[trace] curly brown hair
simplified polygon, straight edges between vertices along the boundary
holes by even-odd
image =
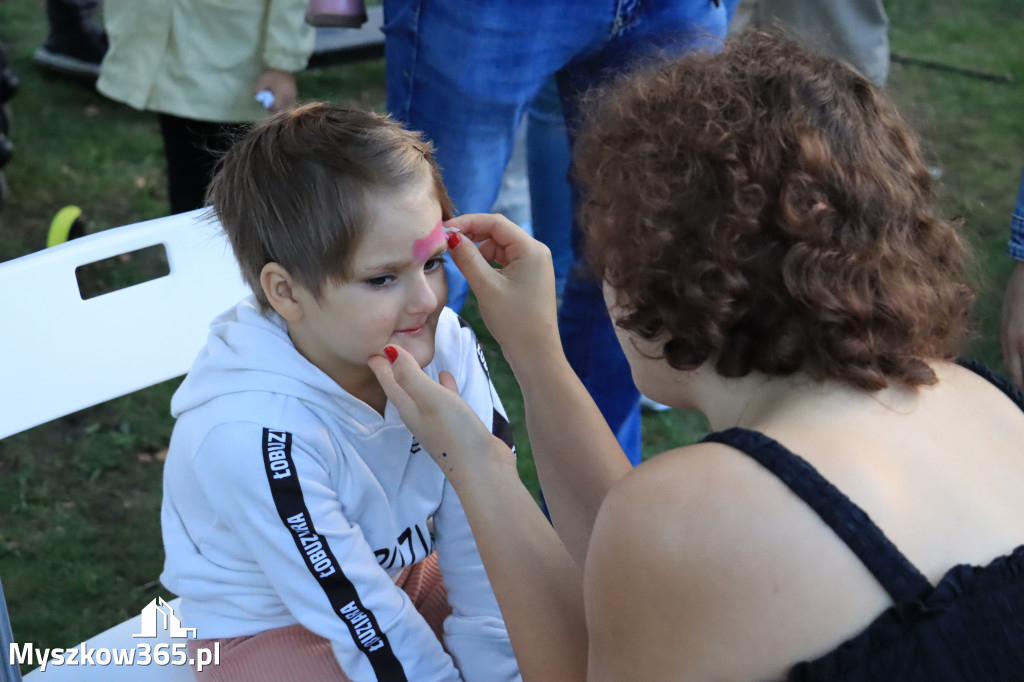
[[[586,253],[593,272],[614,287],[623,314],[615,323],[642,338],[661,341],[665,359],[675,369],[694,369],[710,359],[720,376],[741,377],[753,370],[776,376],[805,371],[817,379],[834,379],[862,389],[877,390],[893,382],[909,387],[931,384],[938,380],[926,361],[955,357],[966,334],[973,290],[963,282],[970,254],[955,227],[935,215],[929,175],[915,136],[893,106],[867,79],[835,60],[813,55],[786,39],[750,30],[729,41],[720,54],[697,54],[632,73],[590,94],[575,156],[575,174],[583,193],[581,220],[586,232]]]

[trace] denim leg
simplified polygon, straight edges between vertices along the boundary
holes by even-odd
[[[1024,173],[1022,173],[1016,204],[1011,217],[1010,232],[1010,238],[1008,246],[1008,252],[1011,257],[1019,261],[1024,261]]]
[[[397,117],[425,133],[434,142],[448,189],[459,212],[487,211],[493,204],[523,111],[553,74],[559,73],[559,91],[570,128],[575,116],[576,94],[626,65],[632,57],[658,52],[681,52],[723,37],[726,23],[725,9],[708,0],[506,0],[384,0],[389,109]],[[638,395],[607,316],[597,282],[574,282],[570,271],[560,321],[568,356],[633,462],[640,459]]]
[[[575,31],[572,16],[593,13],[579,2],[528,0],[512,3],[453,0],[386,0],[384,29],[387,57],[388,111],[432,140],[448,191],[459,213],[489,212],[497,196],[503,173],[513,149],[516,130],[527,106],[547,79],[576,51],[566,34]],[[449,267],[449,305],[458,310],[468,290],[456,268]],[[578,9],[566,17],[559,10],[561,4]]]
[[[559,314],[559,325],[563,349],[573,368],[597,405],[630,461],[635,465],[641,461],[641,416],[639,406],[639,394],[633,382],[630,368],[614,333],[601,292],[600,284],[592,279],[571,273],[566,282]]]
[[[551,250],[558,296],[562,296],[569,267],[573,260],[570,235],[573,218],[573,197],[568,177],[571,160],[568,132],[555,80],[551,78],[531,105],[527,117],[527,161],[533,235]]]
[[[727,17],[727,21],[731,23],[736,11],[736,9],[739,3],[739,0],[724,0],[724,4],[726,12]]]
[[[600,284],[586,276],[581,249],[582,235],[578,225],[573,223],[572,239],[577,261],[569,272],[559,317],[559,327],[565,352],[572,366],[594,399],[630,461],[636,464],[641,460],[641,446],[639,394],[605,308]],[[559,73],[559,88],[570,129],[577,118],[577,95],[590,86],[604,81],[626,67],[635,59],[658,55],[670,56],[698,49],[719,49],[725,34],[727,19],[725,9],[708,0],[673,2],[669,0],[651,0],[641,4],[630,4],[631,13],[616,23],[617,31],[599,51],[580,57]]]
[[[889,66],[888,18],[882,0],[836,0],[825,2],[818,0],[747,0],[752,6],[752,17],[756,26],[769,27],[778,24],[805,46],[818,52],[847,62],[877,85],[881,86],[886,83]]]
[[[528,112],[528,159],[534,235],[551,249],[558,293],[563,299],[560,326],[572,330],[591,330],[608,317],[602,298],[587,290],[595,283],[575,277],[571,289],[566,291],[568,272],[573,262],[571,239],[573,220],[573,193],[568,177],[571,159],[568,133],[556,84],[552,79],[545,86]],[[617,425],[614,429],[616,437],[634,465],[640,462],[641,412],[632,408],[633,399],[622,400],[623,387],[606,385],[589,377],[595,366],[609,358],[623,362],[615,373],[626,373],[630,371],[614,334],[596,340],[575,335],[562,341],[567,357],[573,358],[573,365],[609,423]],[[609,396],[608,389],[616,392]]]

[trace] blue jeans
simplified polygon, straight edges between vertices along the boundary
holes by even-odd
[[[572,264],[571,232],[573,220],[573,196],[569,181],[571,154],[567,128],[556,81],[553,77],[546,84],[532,104],[527,115],[526,142],[532,229],[534,236],[551,250],[558,297],[563,295],[568,272]]]
[[[1011,217],[1011,235],[1008,247],[1008,252],[1010,256],[1019,261],[1024,261],[1024,173],[1022,173],[1021,181],[1019,187],[1015,208]]]
[[[727,20],[731,22],[735,14],[738,3],[739,5],[739,0],[724,0],[723,4],[724,4],[726,10],[727,16]]]
[[[459,212],[488,211],[494,202],[520,119],[549,79],[555,77],[570,131],[576,120],[579,94],[643,57],[679,54],[697,49],[717,49],[726,32],[726,8],[711,0],[384,0],[389,112],[432,139],[448,190]],[[640,460],[639,396],[603,305],[599,283],[583,279],[574,267],[568,276],[559,325],[567,357],[634,463]],[[452,281],[449,304],[458,309],[466,296],[466,284]]]

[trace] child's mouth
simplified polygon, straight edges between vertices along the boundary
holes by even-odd
[[[409,336],[418,336],[422,334],[425,329],[425,325],[421,325],[413,328],[398,330],[394,331],[396,335]]]

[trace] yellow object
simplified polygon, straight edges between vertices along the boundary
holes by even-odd
[[[66,242],[72,237],[71,232],[76,222],[80,217],[82,212],[80,208],[76,206],[65,206],[57,212],[50,226],[47,237],[47,248]]]

